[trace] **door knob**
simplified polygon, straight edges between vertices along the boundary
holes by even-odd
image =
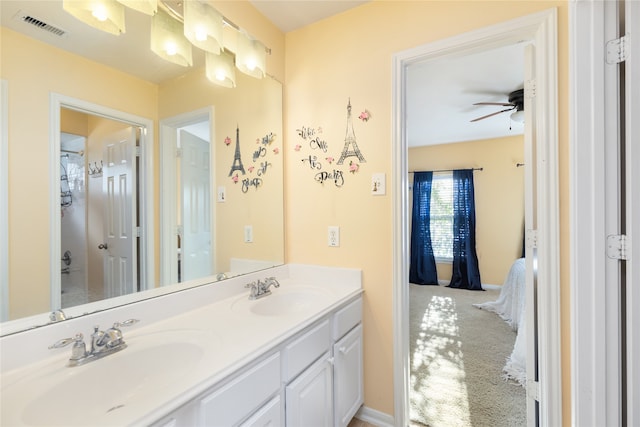
[[[106,249],[104,250],[108,249],[108,244],[106,243],[102,243],[98,245],[98,248],[101,249]]]

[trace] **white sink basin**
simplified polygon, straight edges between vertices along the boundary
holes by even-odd
[[[246,294],[232,303],[232,311],[247,311],[260,316],[284,316],[297,313],[306,312],[312,308],[325,303],[330,300],[331,293],[323,288],[298,286],[294,288],[277,288],[273,289],[271,294],[255,300],[249,300]]]
[[[126,412],[140,405],[158,405],[165,390],[170,390],[196,375],[201,364],[206,362],[207,347],[219,344],[212,334],[196,330],[175,330],[129,337],[125,336],[128,347],[119,352],[77,367],[67,367],[62,364],[50,364],[2,389],[2,425],[13,425],[18,424],[36,426],[111,425],[118,424],[119,412]]]

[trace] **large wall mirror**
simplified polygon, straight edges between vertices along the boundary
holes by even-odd
[[[213,85],[205,76],[203,54],[194,49],[194,67],[185,68],[165,61],[149,51],[150,16],[126,9],[126,33],[115,36],[93,29],[62,11],[62,1],[1,1],[1,79],[5,82],[8,111],[3,128],[7,130],[8,169],[6,183],[8,190],[8,281],[3,286],[2,334],[12,333],[50,322],[50,312],[62,308],[68,318],[199,285],[214,284],[227,278],[284,263],[282,131],[282,84],[269,76],[259,79],[236,72],[236,88]],[[130,239],[114,239],[114,227],[125,230]]]

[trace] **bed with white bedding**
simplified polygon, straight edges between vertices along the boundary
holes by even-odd
[[[515,380],[525,387],[526,380],[526,334],[525,316],[526,304],[525,277],[526,267],[524,258],[520,258],[513,263],[505,280],[498,299],[494,301],[473,305],[479,308],[494,312],[509,324],[517,333],[514,348],[503,369],[504,375],[506,378]]]

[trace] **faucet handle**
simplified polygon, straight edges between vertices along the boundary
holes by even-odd
[[[84,340],[83,334],[77,333],[74,338],[67,338],[59,340],[47,348],[51,349],[61,348],[73,343],[72,350],[72,354],[70,358],[70,363],[79,361],[87,356],[86,346]]]
[[[273,277],[267,277],[265,280],[269,282],[275,287],[278,288],[280,285],[276,278],[272,276]]]
[[[78,333],[72,338],[65,338],[57,341],[53,344],[48,347],[48,349],[56,349],[64,347],[72,343],[79,343],[84,341],[84,339],[83,334],[79,333]]]

